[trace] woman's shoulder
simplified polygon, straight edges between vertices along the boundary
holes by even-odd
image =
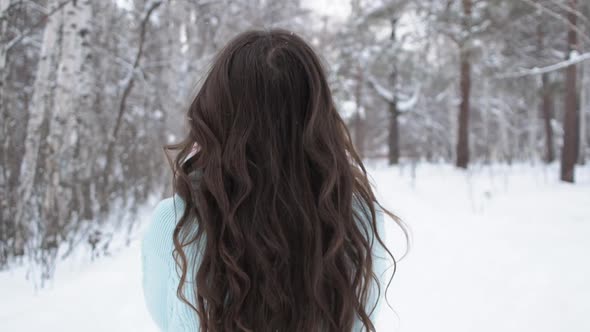
[[[153,218],[156,219],[160,218],[164,220],[175,219],[179,218],[178,214],[182,215],[184,211],[185,203],[183,199],[179,195],[175,195],[164,199],[159,202],[156,206],[153,213]]]
[[[159,255],[165,255],[167,258],[173,247],[172,236],[175,228],[178,221],[184,213],[185,203],[181,197],[176,195],[162,200],[156,205],[148,222],[143,232],[142,239],[142,247],[145,252],[150,252]]]

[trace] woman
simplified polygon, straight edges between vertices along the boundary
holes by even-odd
[[[373,318],[383,297],[382,274],[388,266],[386,256],[393,257],[383,242],[383,213],[396,218],[377,203],[361,160],[352,145],[349,134],[334,105],[322,66],[310,46],[293,33],[282,30],[244,32],[236,37],[218,54],[208,75],[188,111],[189,133],[183,142],[170,148],[178,151],[174,164],[174,197],[162,201],[156,208],[153,219],[144,234],[142,246],[145,299],[150,313],[163,331],[345,331],[374,331]]]

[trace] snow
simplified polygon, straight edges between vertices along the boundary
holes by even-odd
[[[406,112],[410,111],[415,108],[418,102],[420,94],[420,86],[417,86],[411,97],[408,98],[404,100],[398,100],[397,105],[398,111],[401,112]]]
[[[590,251],[590,168],[578,169],[577,175],[581,183],[570,185],[557,182],[557,166],[548,168],[525,166],[484,168],[464,175],[450,167],[417,166],[415,181],[411,181],[410,170],[396,171],[384,169],[372,171],[387,206],[392,207],[413,229],[413,245],[407,259],[401,261],[388,296],[392,301],[397,318],[392,314],[382,316],[383,331],[568,331],[590,331],[590,269],[587,256]],[[398,234],[393,229],[387,234]]]
[[[373,76],[369,74],[368,80],[371,85],[380,97],[386,101],[390,103],[397,102],[397,107],[399,112],[406,112],[411,110],[415,107],[419,100],[420,94],[420,86],[415,87],[414,91],[412,95],[405,98],[395,98],[394,93],[389,90],[379,83],[377,79]]]
[[[530,69],[524,69],[513,72],[501,74],[496,76],[497,79],[515,78],[527,76],[532,75],[537,75],[544,74],[552,72],[563,69],[570,66],[590,60],[590,52],[580,54],[576,51],[572,51],[570,54],[570,58],[566,60],[547,66],[539,68],[540,67],[534,67]]]
[[[590,248],[590,166],[577,168],[578,183],[571,185],[557,181],[558,166],[523,165],[474,167],[465,173],[447,165],[419,164],[413,169],[410,165],[392,168],[371,164],[370,173],[383,204],[403,218],[412,231],[412,245],[408,256],[400,262],[387,296],[396,313],[384,309],[377,321],[378,331],[450,331],[457,332],[590,331],[590,268],[587,258]],[[35,292],[24,278],[22,269],[0,273],[0,331],[156,331],[144,306],[141,285],[138,235],[129,247],[93,263],[87,263],[80,255],[60,264],[52,287]],[[392,222],[387,228],[387,240],[398,255],[404,251],[399,230]],[[151,208],[145,208],[141,219],[148,220]]]
[[[30,283],[22,278],[22,271],[0,274],[0,283],[2,291],[0,302],[0,331],[147,331],[157,331],[142,302],[139,247],[136,240],[128,249],[111,258],[104,258],[90,266],[71,268],[69,272],[58,276],[51,288],[41,290],[36,294],[31,288]]]
[[[310,9],[322,17],[327,16],[334,19],[342,21],[351,14],[351,5],[347,2],[336,2],[328,0],[303,0],[302,5],[305,8]]]

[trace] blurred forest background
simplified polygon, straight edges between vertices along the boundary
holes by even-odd
[[[341,2],[342,12],[316,11],[310,1],[292,0],[103,0],[0,0],[0,270],[27,262],[39,265],[41,279],[52,276],[55,263],[81,245],[90,246],[96,255],[107,250],[114,235],[133,231],[135,220],[124,217],[153,195],[170,188],[170,171],[161,147],[182,137],[185,111],[214,54],[235,34],[249,28],[285,27],[305,37],[323,57],[339,110],[348,123],[356,146],[366,160],[385,158],[390,164],[427,162],[452,164],[463,170],[474,164],[517,163],[558,163],[555,177],[574,184],[576,164],[586,163],[590,152],[590,0],[354,0]]]

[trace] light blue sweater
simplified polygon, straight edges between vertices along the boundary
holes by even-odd
[[[177,196],[162,200],[155,209],[152,219],[143,233],[141,247],[144,298],[148,309],[153,319],[161,331],[179,332],[190,331],[199,331],[199,321],[197,313],[186,304],[176,297],[180,271],[176,271],[175,263],[172,253],[174,248],[172,240],[173,232],[176,224],[182,215],[185,207],[183,200]],[[377,308],[371,316],[372,321],[375,322],[375,317],[384,301],[384,293],[388,278],[384,278],[386,269],[391,265],[382,246],[375,239],[373,250],[375,273],[380,278],[381,292]],[[189,279],[185,285],[185,297],[196,306],[196,300],[190,286],[193,280]],[[379,233],[384,235],[383,220],[383,212],[377,208],[377,224]],[[373,287],[369,295],[369,306],[375,303],[376,287]],[[358,321],[354,331],[360,331],[360,326]],[[196,257],[191,255],[197,263],[199,259],[198,252]]]

